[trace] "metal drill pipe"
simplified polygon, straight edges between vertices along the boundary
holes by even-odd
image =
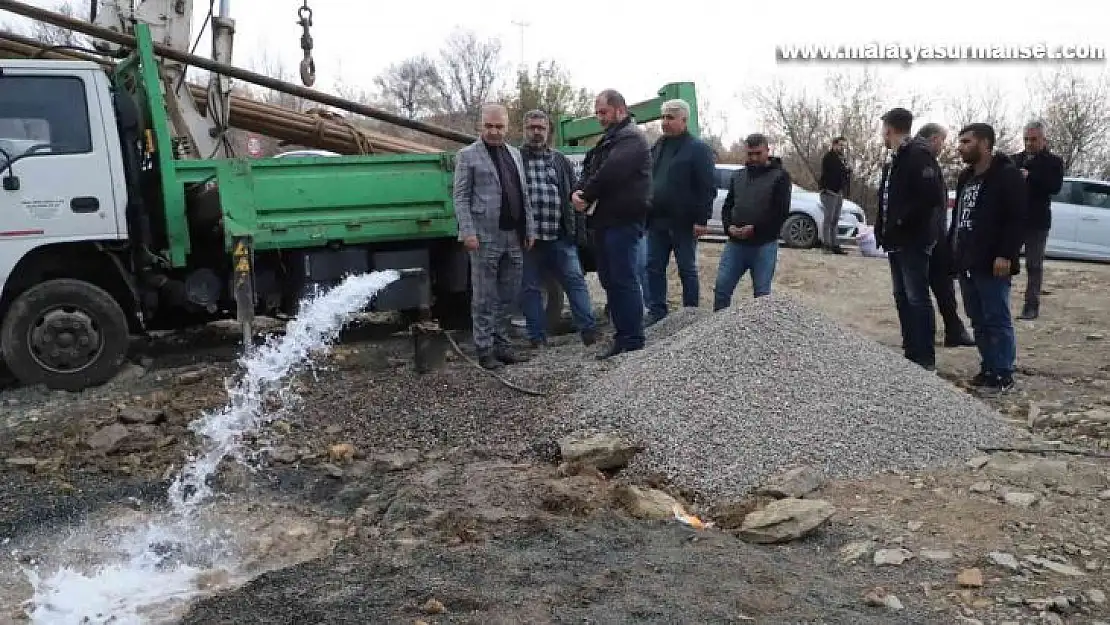
[[[347,125],[337,121],[319,118],[250,99],[242,96],[232,95],[231,126],[237,128],[308,146],[348,154],[356,154],[360,151],[351,136],[352,131],[362,133],[376,151],[406,153],[440,153],[441,149],[409,140],[364,129],[351,130]],[[113,66],[110,61],[77,51],[52,49],[35,40],[8,33],[0,33],[0,57],[31,58],[39,55],[44,58],[89,60],[109,69]],[[208,92],[201,86],[189,85],[190,94],[202,107],[206,106]]]
[[[308,100],[460,143],[468,144],[476,141],[477,137],[436,125],[409,119],[375,107],[348,101],[338,97],[268,77],[254,72],[215,62],[206,58],[172,49],[155,43],[153,48],[157,54],[169,59]],[[19,15],[117,44],[134,48],[137,44],[135,38],[79,20],[12,0],[0,0],[0,9]]]

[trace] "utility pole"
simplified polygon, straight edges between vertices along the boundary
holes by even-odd
[[[522,71],[527,71],[525,60],[525,50],[524,46],[525,42],[525,29],[530,27],[531,23],[521,20],[515,20],[511,23],[520,29],[520,67]]]

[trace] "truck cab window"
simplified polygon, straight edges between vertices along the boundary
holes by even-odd
[[[73,77],[20,76],[8,75],[0,79],[0,147],[13,156],[21,154],[35,146],[49,145],[49,149],[39,149],[42,154],[72,154],[92,152],[91,130],[84,83],[81,79]]]

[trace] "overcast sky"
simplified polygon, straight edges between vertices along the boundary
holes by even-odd
[[[328,90],[338,80],[371,88],[373,78],[391,63],[419,53],[434,53],[454,27],[464,27],[502,40],[505,59],[511,66],[552,58],[568,69],[576,82],[589,89],[618,88],[633,102],[653,97],[657,88],[670,81],[694,81],[715,117],[727,115],[729,137],[757,130],[757,121],[737,97],[741,92],[761,89],[774,76],[798,86],[816,86],[835,63],[776,62],[777,45],[814,43],[841,44],[872,42],[903,44],[1005,43],[1010,44],[1088,44],[1110,47],[1110,5],[1092,0],[933,0],[913,4],[896,0],[803,0],[742,2],[698,0],[662,3],[653,9],[648,2],[561,0],[553,3],[498,0],[388,2],[377,0],[308,0],[314,12],[314,37],[319,89]],[[293,72],[301,57],[296,13],[303,0],[231,0],[231,12],[236,21],[235,64],[258,69],[264,56],[280,59]],[[1050,62],[1001,61],[988,63],[921,62],[913,66],[887,61],[871,65],[892,80],[896,90],[927,89],[938,94],[965,94],[985,84],[996,84],[1013,95],[1016,107],[1024,78],[1032,68],[1053,66]],[[194,0],[196,30],[202,23],[209,1]],[[1107,61],[1081,64],[1084,71],[1106,71]],[[57,0],[31,0],[32,4],[50,8]],[[521,29],[512,22],[527,22],[521,47]],[[208,52],[206,37],[197,52]]]

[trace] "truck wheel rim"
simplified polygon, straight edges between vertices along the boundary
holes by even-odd
[[[810,240],[810,239],[815,232],[815,227],[811,226],[807,220],[802,219],[798,219],[791,225],[790,234],[792,242],[797,243]]]
[[[69,374],[78,372],[92,365],[104,350],[101,330],[91,315],[76,307],[63,305],[44,312],[29,329],[29,343],[31,355],[39,366],[51,372]]]

